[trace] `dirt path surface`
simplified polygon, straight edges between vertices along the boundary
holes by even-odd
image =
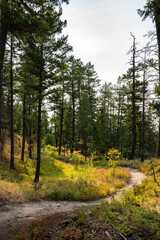
[[[10,232],[14,231],[15,228],[17,230],[20,229],[22,225],[36,219],[51,215],[55,215],[56,222],[54,223],[57,223],[71,216],[71,212],[75,209],[79,208],[83,206],[95,206],[99,204],[102,200],[102,199],[93,201],[88,202],[58,201],[49,201],[31,202],[27,203],[17,204],[4,205],[0,207],[0,240],[7,240]],[[130,183],[123,188],[124,189],[131,187],[136,184],[136,185],[141,184],[142,180],[145,178],[145,174],[144,174],[139,171],[135,169],[127,168],[129,171],[131,176]],[[103,199],[104,200],[108,200],[112,197],[108,197]],[[114,197],[118,197],[120,193],[118,192]]]

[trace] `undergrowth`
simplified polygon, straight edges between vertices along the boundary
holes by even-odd
[[[1,162],[0,165],[0,199],[1,203],[10,202],[20,202],[43,199],[56,200],[72,200],[83,201],[92,200],[113,194],[119,188],[123,187],[129,180],[129,172],[125,169],[116,167],[114,176],[109,167],[101,168],[93,167],[91,160],[85,162],[79,154],[74,154],[71,159],[71,163],[67,163],[59,160],[57,149],[55,147],[47,146],[43,148],[41,165],[40,180],[39,184],[34,184],[35,169],[36,165],[36,159],[27,159],[26,157],[24,162],[20,161],[17,156],[15,163],[16,169],[11,171],[8,164]]]
[[[146,178],[145,178],[140,186],[134,186],[134,187],[131,193],[127,194],[129,195],[133,195],[135,199],[136,202],[140,203],[140,205],[148,209],[152,209],[156,211],[160,212],[160,168],[160,159],[153,159],[149,161],[145,161],[143,164],[142,163],[140,168],[142,172],[143,172],[146,174]]]
[[[148,240],[160,240],[160,217],[158,213],[160,210],[160,188],[158,184],[160,181],[160,160],[145,161],[142,165],[136,160],[133,161],[123,160],[116,163],[118,165],[139,168],[148,176],[143,181],[141,185],[135,185],[131,189],[123,190],[118,201],[113,198],[111,202],[105,201],[98,207],[81,209],[76,212],[77,215],[76,220],[70,221],[69,224],[58,227],[58,236],[52,238],[52,240],[83,239],[89,240],[92,239],[117,239],[115,240],[124,239],[131,240],[135,239]],[[30,164],[25,166],[25,171],[23,164],[16,169],[17,173],[16,183],[13,181],[15,177],[10,169],[10,181],[8,185],[8,193],[13,187],[11,184],[18,187],[16,188],[13,195],[16,200],[17,193],[20,198],[23,184],[27,185],[31,184],[26,195],[23,192],[22,196],[28,196],[28,199],[34,199],[43,198],[59,200],[89,200],[98,198],[115,193],[116,189],[122,187],[129,179],[128,171],[112,164],[110,169],[107,161],[103,161],[103,169],[99,161],[92,164],[88,162],[83,163],[73,157],[73,159],[62,161],[58,161],[58,156],[56,150],[52,151],[45,148],[43,155],[41,177],[40,183],[36,187],[32,184],[35,162],[30,160]],[[41,227],[37,227],[26,233],[21,232],[11,239],[40,239],[45,230],[42,225]],[[1,175],[3,184],[7,184],[5,180],[8,170]],[[34,231],[34,238],[32,237]],[[66,163],[68,161],[71,163]]]
[[[160,239],[160,216],[156,213],[152,211],[148,211],[138,205],[134,205],[127,202],[122,201],[118,201],[113,199],[110,203],[108,202],[103,202],[100,206],[90,209],[91,210],[86,209],[78,211],[78,217],[76,222],[72,222],[70,227],[72,228],[76,226],[76,228],[81,225],[86,226],[89,221],[91,225],[90,228],[94,229],[95,234],[101,227],[106,235],[100,239],[107,239],[107,235],[111,237],[109,239],[138,239],[151,240],[156,240]],[[97,239],[94,236],[93,239]],[[66,237],[61,239],[67,239]],[[91,238],[86,238],[89,239]]]
[[[124,190],[122,195],[121,198],[129,203],[134,204],[138,204],[142,207],[148,210],[153,210],[159,212],[160,212],[160,159],[151,159],[153,160],[148,160],[141,164],[139,162],[139,169],[146,174],[146,178],[143,180],[141,185],[134,185],[132,189]]]
[[[113,199],[110,203],[107,201],[102,202],[98,207],[94,207],[90,208],[86,207],[76,211],[76,216],[65,223],[61,223],[51,228],[50,223],[52,219],[46,224],[42,222],[36,226],[31,225],[27,230],[23,231],[11,236],[10,240],[26,240],[41,239],[45,239],[44,236],[48,236],[49,232],[51,232],[50,239],[55,240],[100,240],[98,239],[104,240],[108,239],[117,240],[125,239],[130,240],[160,240],[160,216],[155,212],[146,210],[137,205],[132,204],[121,200],[119,201]]]

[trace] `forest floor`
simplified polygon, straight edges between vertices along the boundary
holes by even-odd
[[[12,237],[8,238],[12,232],[13,235],[18,231],[22,231],[26,228],[31,224],[39,224],[46,222],[48,227],[46,231],[46,236],[42,239],[53,239],[54,233],[53,229],[59,224],[66,220],[74,217],[77,213],[73,213],[74,210],[82,207],[95,206],[99,205],[103,200],[110,200],[113,196],[93,201],[86,202],[66,201],[48,201],[32,202],[24,203],[16,204],[18,203],[3,205],[0,208],[0,239],[3,240],[12,239]],[[118,198],[121,194],[121,190],[124,189],[130,188],[135,185],[139,185],[145,177],[145,174],[135,169],[127,168],[129,170],[131,178],[129,184],[128,184],[114,195],[114,198]],[[26,239],[21,237],[16,239]]]

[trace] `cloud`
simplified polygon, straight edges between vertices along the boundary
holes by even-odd
[[[141,46],[146,43],[142,36],[153,27],[151,21],[142,22],[140,18],[137,14],[137,9],[142,8],[145,3],[145,0],[128,0],[130,1],[122,0],[71,0],[69,5],[64,7],[64,12],[63,17],[68,21],[68,25],[64,32],[69,35],[69,42],[73,47],[75,56],[85,62],[91,61],[95,66],[97,72],[102,81],[109,81],[116,82],[118,76],[125,72],[127,68],[126,63],[128,60],[126,53],[129,49],[132,43],[132,39],[130,36],[130,30],[135,35],[138,42],[141,42]]]

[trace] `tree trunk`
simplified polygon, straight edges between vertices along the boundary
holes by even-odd
[[[111,108],[110,106],[109,117],[109,144],[110,150],[112,147],[112,127],[111,114]]]
[[[72,81],[72,139],[71,154],[72,154],[74,150],[74,146],[75,136],[75,98],[74,94],[75,96],[74,91],[74,87],[73,78]]]
[[[39,89],[38,104],[38,116],[37,131],[37,160],[36,173],[34,182],[38,183],[39,181],[40,170],[41,154],[41,115],[42,99],[42,76],[40,76],[39,81]]]
[[[29,158],[32,159],[32,150],[33,146],[32,133],[32,127],[31,112],[31,106],[29,103],[29,148],[28,146],[29,154]],[[31,98],[30,96],[29,98]]]
[[[60,134],[59,147],[59,156],[61,153],[62,141],[63,127],[63,118],[64,112],[63,105],[61,111],[60,125]]]
[[[118,150],[119,147],[119,137],[120,123],[120,115],[121,103],[120,90],[119,92],[119,96],[118,109],[118,114],[117,125],[116,138],[116,144]]]
[[[148,155],[149,159],[151,159],[151,144],[152,140],[151,135],[151,130],[149,126],[148,139],[148,149],[149,157]],[[151,121],[151,104],[149,105],[148,116],[148,123],[150,127]]]
[[[56,149],[58,147],[58,143],[57,130],[56,123],[55,126],[55,141]]]
[[[85,162],[87,159],[87,137],[85,131],[85,127],[83,123],[82,124],[82,129],[83,143],[84,148]]]
[[[0,149],[1,151],[2,137],[2,101],[3,85],[3,65],[4,59],[5,47],[7,35],[7,26],[6,28],[4,21],[6,20],[3,17],[3,12],[4,10],[2,6],[1,10],[0,23]],[[2,3],[3,5],[3,0]]]
[[[3,100],[2,101],[3,89],[2,85],[3,79],[3,72],[1,72],[0,81],[0,157],[3,151],[4,145],[4,133],[3,135],[4,129],[4,125],[2,119],[2,114],[3,116],[2,112]]]
[[[30,120],[29,125],[29,158],[32,159],[32,148],[33,144],[32,137],[32,123]]]
[[[22,143],[22,147],[21,160],[24,161],[24,157],[25,145],[25,139],[26,125],[26,95],[24,92],[23,103],[23,134]]]
[[[159,67],[159,83],[158,83],[160,87],[160,9],[159,2],[156,6],[155,11],[155,15],[156,15],[155,19],[156,27],[157,38],[158,46],[158,51]],[[160,158],[160,116],[159,119],[159,129],[158,138],[157,145],[156,158]]]
[[[156,159],[160,158],[160,117],[159,119],[159,123],[158,134],[158,138],[157,149],[155,157]]]
[[[146,82],[146,78],[145,80],[146,76],[146,72],[144,68],[143,79],[143,109],[142,124],[142,142],[141,157],[141,162],[144,162],[144,148],[145,134],[145,94]]]
[[[38,102],[38,115],[37,132],[37,161],[36,172],[34,182],[37,183],[39,182],[40,171],[41,155],[41,128],[42,130],[41,121],[42,104],[42,84],[43,78],[42,80],[43,68],[43,45],[42,43],[41,50],[41,61],[42,61],[40,69],[39,81],[39,85]]]
[[[136,113],[135,98],[135,79],[136,81],[135,76],[135,37],[133,36],[132,35],[133,39],[133,82],[132,97],[132,139],[131,150],[130,159],[134,159],[136,146]]]
[[[10,57],[10,93],[11,109],[11,113],[10,111],[11,117],[11,121],[10,119],[11,123],[10,133],[11,143],[11,151],[10,168],[13,169],[14,169],[14,118],[13,113],[14,115],[13,110],[13,38],[11,34],[11,45],[10,52],[11,50]]]
[[[60,134],[59,149],[59,156],[61,153],[62,142],[63,128],[63,124],[64,110],[64,79],[62,85],[63,89],[62,96],[61,109],[60,124]]]

